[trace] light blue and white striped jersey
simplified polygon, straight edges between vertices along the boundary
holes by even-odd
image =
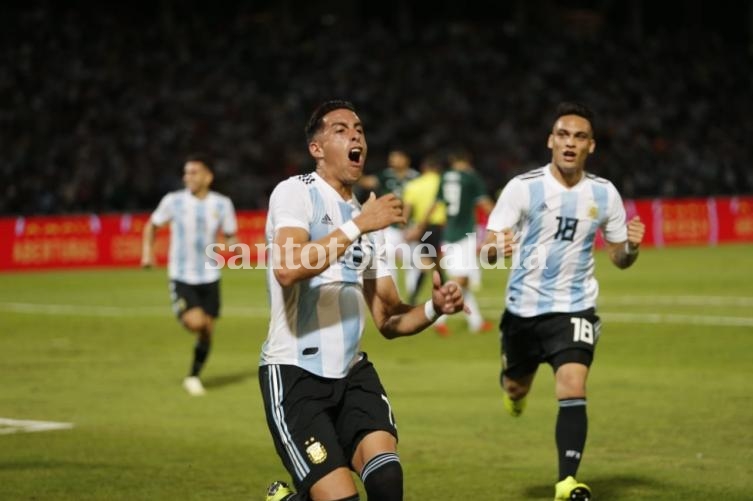
[[[218,241],[218,234],[220,230],[226,235],[235,235],[237,231],[237,223],[234,206],[228,197],[211,191],[202,200],[196,197],[187,189],[167,193],[151,216],[151,222],[158,227],[170,222],[171,233],[168,257],[168,274],[170,279],[194,285],[214,282],[220,279],[220,270],[207,268],[206,264],[214,264],[207,255],[205,247]]]
[[[373,279],[389,275],[382,230],[363,235],[351,244],[342,257],[318,275],[285,288],[280,285],[273,273],[272,251],[267,253],[267,283],[271,315],[268,336],[262,348],[260,365],[277,364],[295,365],[319,376],[330,378],[342,378],[361,357],[359,349],[366,318],[362,288],[364,279]],[[290,178],[278,184],[271,195],[265,230],[267,246],[273,242],[275,235],[282,227],[293,227],[306,229],[312,242],[323,238],[360,213],[361,207],[355,199],[346,200],[315,172]]]
[[[549,164],[514,178],[505,186],[489,218],[487,229],[495,231],[511,228],[519,237],[518,251],[514,254],[507,286],[506,307],[513,314],[524,317],[530,317],[553,312],[573,312],[595,307],[598,291],[598,284],[594,276],[593,246],[597,230],[601,229],[607,241],[617,243],[627,241],[626,216],[621,197],[610,181],[588,173],[575,187],[567,188],[554,178]]]

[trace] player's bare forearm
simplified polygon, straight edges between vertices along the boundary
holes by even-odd
[[[381,334],[387,339],[391,339],[413,335],[422,331],[432,324],[434,320],[426,317],[424,311],[424,306],[412,306],[401,302],[398,308],[394,308],[391,315],[386,315],[386,320],[378,327]]]
[[[491,264],[496,263],[500,256],[507,257],[511,256],[517,242],[514,237],[512,230],[507,229],[500,231],[488,231],[483,244],[480,248],[478,252],[481,259]]]
[[[225,245],[227,249],[233,252],[237,255],[242,255],[243,251],[242,246],[238,245],[237,235],[233,234],[224,234],[225,241]]]
[[[377,279],[364,281],[364,294],[375,324],[377,328],[384,337],[388,339],[413,335],[423,330],[434,322],[434,318],[430,319],[425,315],[424,306],[413,306],[402,302],[391,276],[387,276]]]
[[[310,241],[308,232],[301,228],[283,228],[277,233],[272,251],[273,259],[273,272],[280,285],[287,287],[320,274],[344,254],[353,241],[343,230],[338,228],[326,236],[316,241]]]
[[[432,291],[431,306],[424,304],[416,306],[407,305],[400,300],[394,281],[388,276],[375,280],[364,280],[364,293],[376,325],[382,335],[389,339],[412,335],[422,331],[430,325],[442,314],[453,314],[465,309],[462,292],[459,286],[452,281],[442,285],[439,273],[435,272],[433,278],[434,282]]]
[[[625,243],[609,244],[609,256],[614,265],[621,269],[629,268],[637,259],[640,250],[637,247],[633,248],[629,248],[630,243],[624,242]]]
[[[292,227],[281,228],[275,237],[273,253],[273,268],[276,279],[284,288],[320,274],[340,258],[351,244],[362,234],[385,228],[392,224],[405,222],[402,212],[402,205],[399,199],[391,194],[376,198],[373,191],[359,215],[324,237],[315,241],[309,241],[309,233],[302,228]]]
[[[631,266],[637,260],[639,252],[639,248],[645,234],[645,226],[637,215],[627,223],[627,241],[619,243],[608,243],[608,249],[610,258],[615,265],[621,269],[625,269]]]
[[[154,243],[156,231],[155,225],[149,220],[144,227],[142,235],[142,249],[141,266],[147,268],[153,266],[154,262]]]

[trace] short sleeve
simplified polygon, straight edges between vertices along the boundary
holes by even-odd
[[[234,206],[232,202],[229,198],[225,198],[226,208],[224,212],[224,218],[222,222],[222,230],[225,235],[235,235],[238,228],[236,214]]]
[[[626,213],[621,196],[614,186],[610,184],[610,204],[608,210],[608,216],[605,222],[602,226],[605,240],[611,243],[620,243],[627,240]]]
[[[282,182],[274,189],[270,197],[269,206],[269,214],[273,227],[274,232],[283,227],[293,227],[302,228],[309,232],[310,226],[310,220],[312,216],[308,193],[304,184],[291,179]]]
[[[487,227],[488,230],[499,232],[505,229],[510,229],[518,226],[525,212],[525,207],[528,202],[528,191],[522,181],[514,178],[505,186],[489,216]]]
[[[156,226],[161,226],[172,220],[174,216],[173,211],[174,204],[173,202],[174,194],[170,193],[163,197],[155,211],[151,214],[150,221]]]

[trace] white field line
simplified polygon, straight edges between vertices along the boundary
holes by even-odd
[[[599,316],[603,318],[608,322],[644,324],[666,324],[689,325],[701,325],[723,327],[753,327],[753,317],[716,316],[708,315],[695,315],[652,313],[628,313],[606,312],[599,311]]]
[[[172,315],[169,306],[152,306],[130,307],[58,304],[11,303],[0,303],[0,311],[25,314],[45,315],[111,317],[157,316]],[[696,315],[665,313],[636,313],[614,312],[600,310],[598,314],[610,322],[631,323],[698,325],[745,327],[753,327],[753,317],[714,315]],[[619,305],[701,306],[731,306],[747,307],[749,301],[753,306],[753,298],[745,297],[701,296],[617,296],[605,300],[601,304]],[[247,318],[268,318],[268,311],[267,307],[225,307],[222,312],[224,316]],[[495,300],[487,298],[478,301],[485,311],[498,314],[501,310],[501,305]]]
[[[612,297],[605,296],[599,300],[599,304],[616,305],[640,305],[685,306],[709,306],[732,307],[753,307],[753,297],[717,296],[644,296],[625,295]]]
[[[73,423],[56,422],[48,421],[20,420],[0,417],[0,435],[19,433],[25,433],[49,431],[55,430],[70,429],[74,427]]]
[[[15,313],[43,315],[111,317],[144,316],[158,316],[171,315],[172,311],[169,305],[161,306],[152,306],[130,307],[83,305],[24,303],[11,302],[7,303],[0,303],[0,311]],[[231,316],[254,318],[268,316],[268,309],[264,308],[242,307],[223,307],[221,314]]]
[[[599,306],[611,305],[620,306],[625,306],[629,305],[636,306],[707,306],[730,307],[753,307],[753,297],[723,296],[696,296],[686,295],[682,296],[660,295],[633,295],[611,296],[606,295],[600,297],[598,301]],[[502,299],[486,298],[481,298],[477,300],[482,307],[499,307],[502,303]]]

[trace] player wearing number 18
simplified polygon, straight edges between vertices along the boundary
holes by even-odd
[[[586,381],[600,330],[600,321],[595,311],[598,288],[594,275],[593,243],[598,229],[603,231],[610,260],[620,269],[627,268],[635,262],[645,229],[638,217],[626,223],[626,215],[619,193],[611,182],[584,171],[587,158],[595,149],[593,114],[589,109],[577,103],[561,103],[558,108],[548,142],[553,156],[549,164],[512,179],[503,190],[489,218],[486,245],[492,260],[500,253],[514,258],[506,293],[506,309],[501,319],[503,365],[501,376],[505,407],[514,417],[521,414],[539,364],[546,362],[554,369],[556,383],[555,390],[559,405],[555,434],[559,463],[559,480],[555,486],[555,499],[587,500],[591,498],[590,488],[575,479],[585,445],[587,428],[586,399]],[[537,252],[540,259],[532,259]]]

